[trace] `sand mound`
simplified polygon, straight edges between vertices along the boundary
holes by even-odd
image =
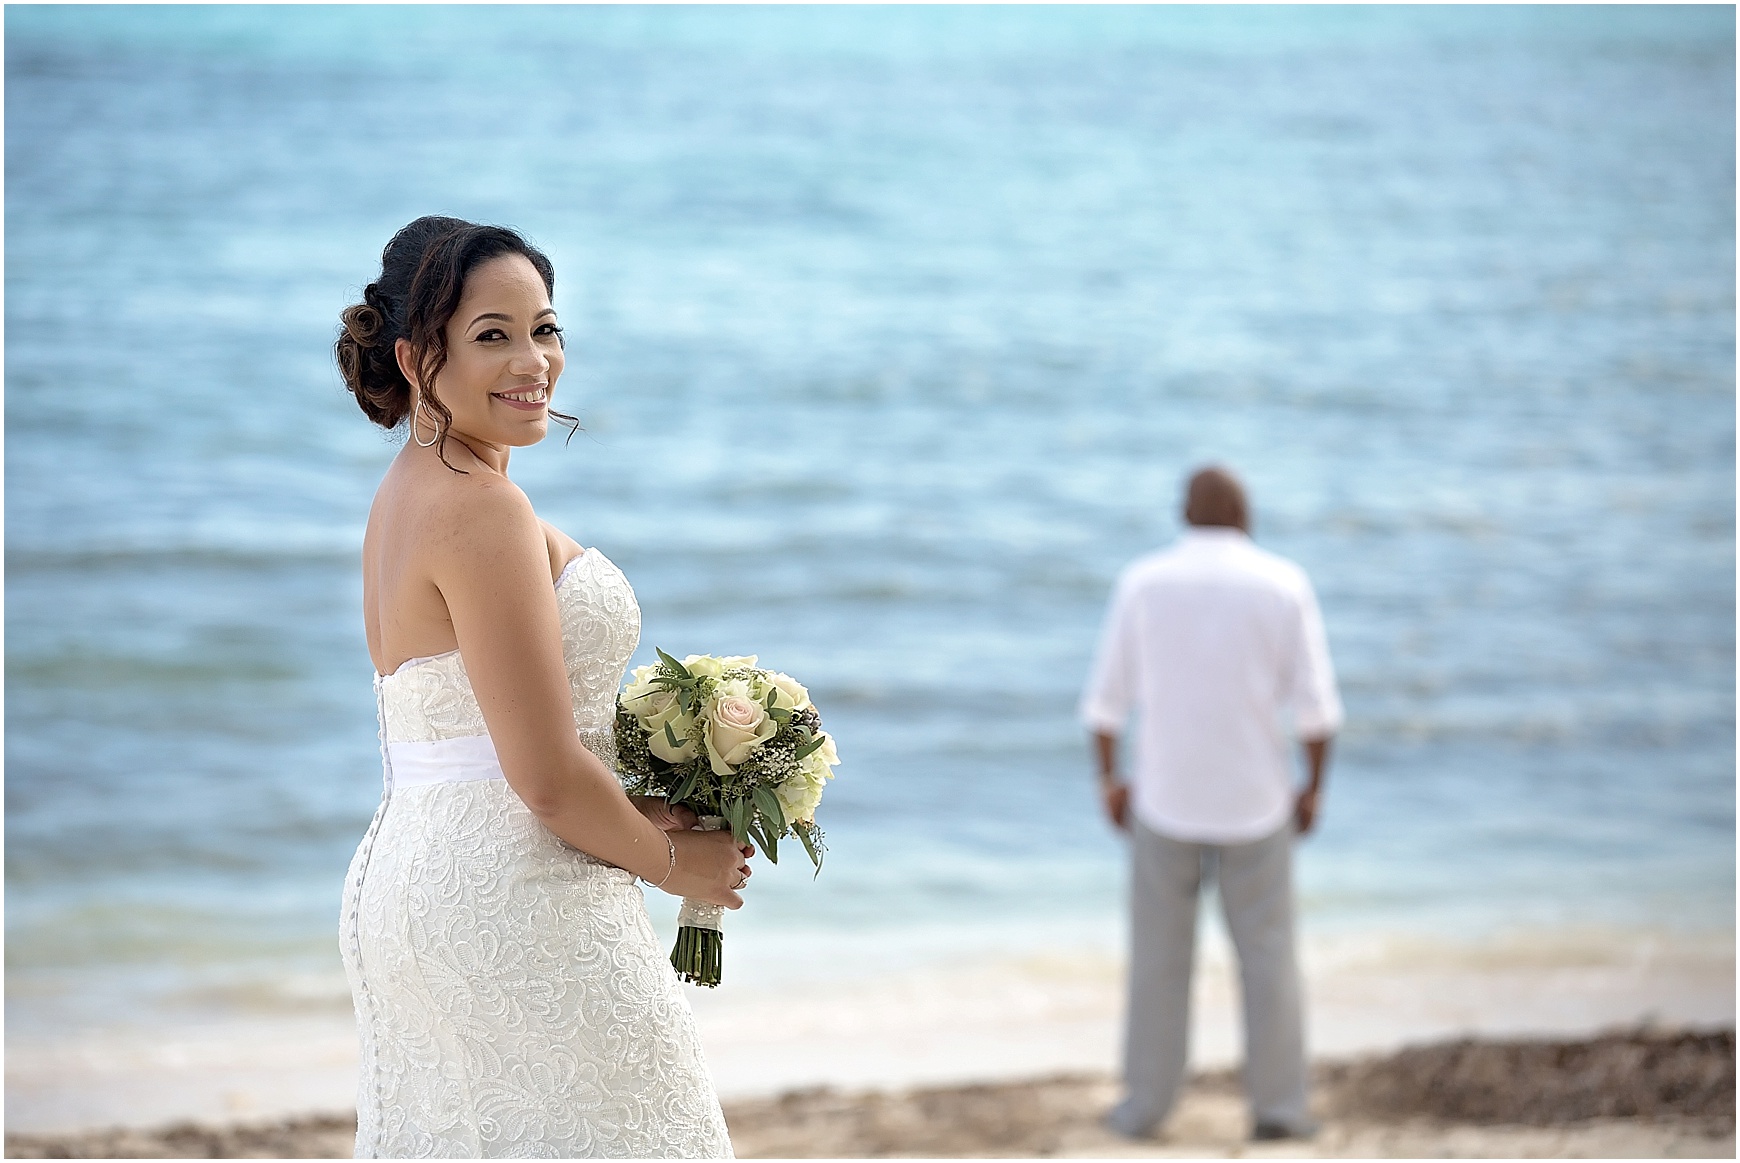
[[[1597,1118],[1658,1118],[1679,1116],[1735,1122],[1735,1034],[1733,1029],[1703,1033],[1620,1033],[1573,1041],[1487,1041],[1470,1039],[1406,1049],[1389,1057],[1324,1068],[1319,1076],[1327,1089],[1330,1108],[1337,1114],[1383,1120],[1418,1117],[1470,1123],[1550,1126]]]

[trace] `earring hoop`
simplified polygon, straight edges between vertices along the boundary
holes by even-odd
[[[427,442],[423,442],[418,434],[418,420],[424,413],[426,406],[420,398],[411,416],[411,434],[415,443],[420,447],[428,448],[434,446],[440,438],[440,427],[431,411],[430,415],[431,426],[433,433],[431,440]]]

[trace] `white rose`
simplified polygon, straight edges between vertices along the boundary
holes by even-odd
[[[698,753],[698,743],[690,736],[696,718],[683,710],[674,692],[667,692],[655,697],[658,701],[653,713],[639,719],[648,734],[648,747],[655,756],[669,763],[681,763],[694,758]],[[673,748],[670,743],[670,735],[677,739],[677,746]]]
[[[724,668],[719,660],[709,656],[699,655],[691,655],[682,660],[683,667],[691,676],[700,677],[718,678]]]
[[[632,680],[622,693],[621,705],[636,717],[642,729],[647,733],[649,749],[659,758],[671,763],[680,763],[695,757],[698,745],[687,737],[694,723],[694,716],[683,711],[676,692],[656,685],[653,680],[659,671],[657,666],[650,665],[634,669]],[[678,747],[672,748],[664,730],[668,723],[678,742]]]
[[[719,658],[702,655],[691,655],[681,661],[684,667],[692,676],[718,679],[726,669],[741,667],[754,667],[757,661],[757,656],[735,656]]]
[[[776,734],[778,726],[751,694],[748,684],[741,679],[722,682],[704,710],[703,731],[711,767],[717,776],[733,775],[736,766],[744,762],[753,751]]]
[[[813,823],[814,813],[822,797],[825,780],[814,776],[808,771],[806,766],[773,789],[788,823]]]
[[[646,665],[634,669],[631,680],[620,696],[622,706],[636,716],[645,717],[650,707],[649,697],[665,692],[653,682],[659,671],[658,665]]]
[[[690,736],[695,720],[694,716],[683,711],[675,692],[660,692],[653,696],[653,713],[639,717],[639,721],[648,734],[648,747],[653,754],[668,763],[677,764],[693,759],[698,754],[698,745]],[[672,748],[666,733],[666,726],[678,742],[678,747]]]
[[[662,687],[654,681],[660,673],[660,667],[654,664],[635,668],[620,698],[622,707],[634,716],[648,736],[649,749],[660,758],[673,764],[694,758],[698,745],[686,738],[694,722],[694,717],[683,712],[676,692]],[[679,741],[678,747],[673,749],[664,733],[667,723]]]
[[[804,710],[812,705],[806,688],[788,675],[777,672],[767,673],[767,680],[773,689],[777,692],[775,706],[791,711]]]

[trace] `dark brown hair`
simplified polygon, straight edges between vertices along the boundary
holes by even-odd
[[[460,473],[443,455],[453,414],[437,395],[434,384],[447,359],[445,328],[461,301],[466,277],[479,265],[504,254],[519,254],[529,260],[552,296],[555,276],[549,259],[511,228],[476,224],[452,217],[424,216],[398,231],[383,250],[381,276],[364,288],[363,301],[341,312],[342,327],[333,351],[347,387],[371,422],[392,430],[409,418],[417,395],[398,365],[394,346],[401,337],[410,343],[426,409],[435,415],[438,433],[437,452],[444,464]],[[570,427],[570,439],[579,426],[576,418],[552,410],[548,415]]]

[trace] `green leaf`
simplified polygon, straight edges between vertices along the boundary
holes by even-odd
[[[790,722],[791,717],[791,711],[780,708],[774,707],[769,707],[767,711],[767,715],[782,726]]]
[[[662,662],[683,679],[689,679],[693,677],[689,671],[682,664],[661,649],[654,648]]]
[[[673,789],[668,799],[674,803],[680,803],[687,799],[698,781],[698,772],[690,771]]]
[[[768,831],[765,820],[759,817],[755,817],[750,821],[749,830],[752,838],[759,847],[760,851],[768,856],[770,862],[777,864],[777,837]]]
[[[664,734],[670,747],[674,750],[679,750],[682,745],[673,732],[670,722],[667,721],[663,727]]]
[[[826,740],[826,734],[818,733],[794,752],[794,759],[801,760],[817,750]]]
[[[747,802],[741,798],[732,798],[723,805],[725,815],[734,836],[741,844],[749,841],[748,830],[749,814]]]
[[[769,690],[764,701],[764,707],[771,711],[774,708],[778,693],[777,688]]]
[[[774,833],[785,833],[787,826],[781,804],[772,789],[762,786],[757,786],[752,793],[755,806],[762,818],[769,822]]]

